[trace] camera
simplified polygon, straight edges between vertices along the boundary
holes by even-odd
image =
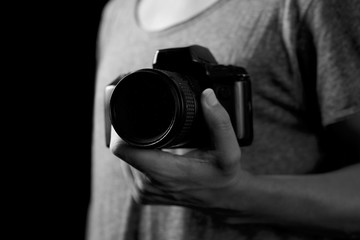
[[[208,128],[205,123],[200,102],[201,92],[207,88],[212,88],[220,103],[228,112],[240,146],[250,145],[253,137],[251,88],[250,77],[244,68],[238,66],[218,64],[208,48],[197,45],[192,45],[187,47],[164,49],[158,50],[155,54],[153,61],[153,68],[144,68],[118,77],[105,88],[105,113],[106,145],[109,147],[111,126],[124,141],[133,146],[145,148],[211,148],[212,144]]]

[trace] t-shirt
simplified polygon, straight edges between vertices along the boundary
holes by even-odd
[[[122,171],[123,162],[113,155],[105,145],[104,106],[104,88],[121,74],[144,68],[151,68],[154,54],[158,49],[182,47],[197,44],[208,48],[214,56],[219,64],[242,66],[249,72],[252,85],[254,140],[251,146],[242,148],[242,167],[255,174],[305,174],[315,171],[319,162],[326,161],[326,149],[322,148],[321,136],[325,126],[339,121],[360,110],[360,23],[359,19],[360,1],[348,0],[221,0],[194,17],[159,32],[146,32],[140,26],[135,15],[137,0],[111,0],[105,8],[99,35],[97,80],[96,84],[92,156],[93,166],[92,196],[88,227],[89,239],[94,240],[135,239],[163,240],[220,239],[312,239],[313,235],[305,232],[296,232],[285,227],[256,224],[230,224],[215,216],[200,210],[176,206],[140,205],[132,200],[130,187]]]

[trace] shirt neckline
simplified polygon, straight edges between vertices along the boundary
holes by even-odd
[[[198,13],[191,17],[184,20],[180,21],[165,28],[158,30],[147,30],[141,26],[141,23],[138,14],[138,10],[139,4],[141,0],[136,0],[134,9],[133,10],[133,19],[134,17],[136,27],[141,31],[149,35],[159,35],[166,34],[170,32],[176,31],[181,29],[185,26],[193,22],[198,19],[202,18],[217,9],[229,0],[220,0],[214,3]]]

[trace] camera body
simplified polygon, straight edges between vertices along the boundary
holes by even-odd
[[[219,101],[229,114],[232,124],[240,146],[250,145],[253,138],[251,84],[249,76],[244,68],[230,65],[219,65],[207,48],[197,45],[192,46],[159,50],[155,53],[152,69],[148,68],[138,70],[128,74],[120,76],[105,88],[105,115],[106,143],[109,147],[111,126],[124,141],[137,147],[150,148],[213,148],[208,128],[203,117],[200,100],[202,91],[208,88],[212,88]]]

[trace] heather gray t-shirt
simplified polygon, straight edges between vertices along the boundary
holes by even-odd
[[[197,210],[174,206],[140,206],[131,199],[131,191],[122,171],[123,162],[111,154],[105,145],[104,118],[104,88],[119,75],[142,68],[151,67],[153,56],[157,49],[179,47],[196,44],[208,47],[219,63],[243,66],[248,70],[252,80],[254,120],[254,141],[251,146],[243,148],[242,167],[255,174],[305,174],[313,171],[325,155],[319,136],[325,126],[339,121],[360,110],[360,31],[359,24],[360,0],[222,0],[195,17],[162,31],[149,33],[139,27],[135,14],[136,0],[111,0],[105,9],[99,37],[98,68],[95,102],[93,144],[93,188],[89,221],[89,240],[139,239],[165,240],[217,239],[312,239],[311,234],[294,232],[290,229],[252,224],[248,225],[233,225],[225,223],[222,219]]]

